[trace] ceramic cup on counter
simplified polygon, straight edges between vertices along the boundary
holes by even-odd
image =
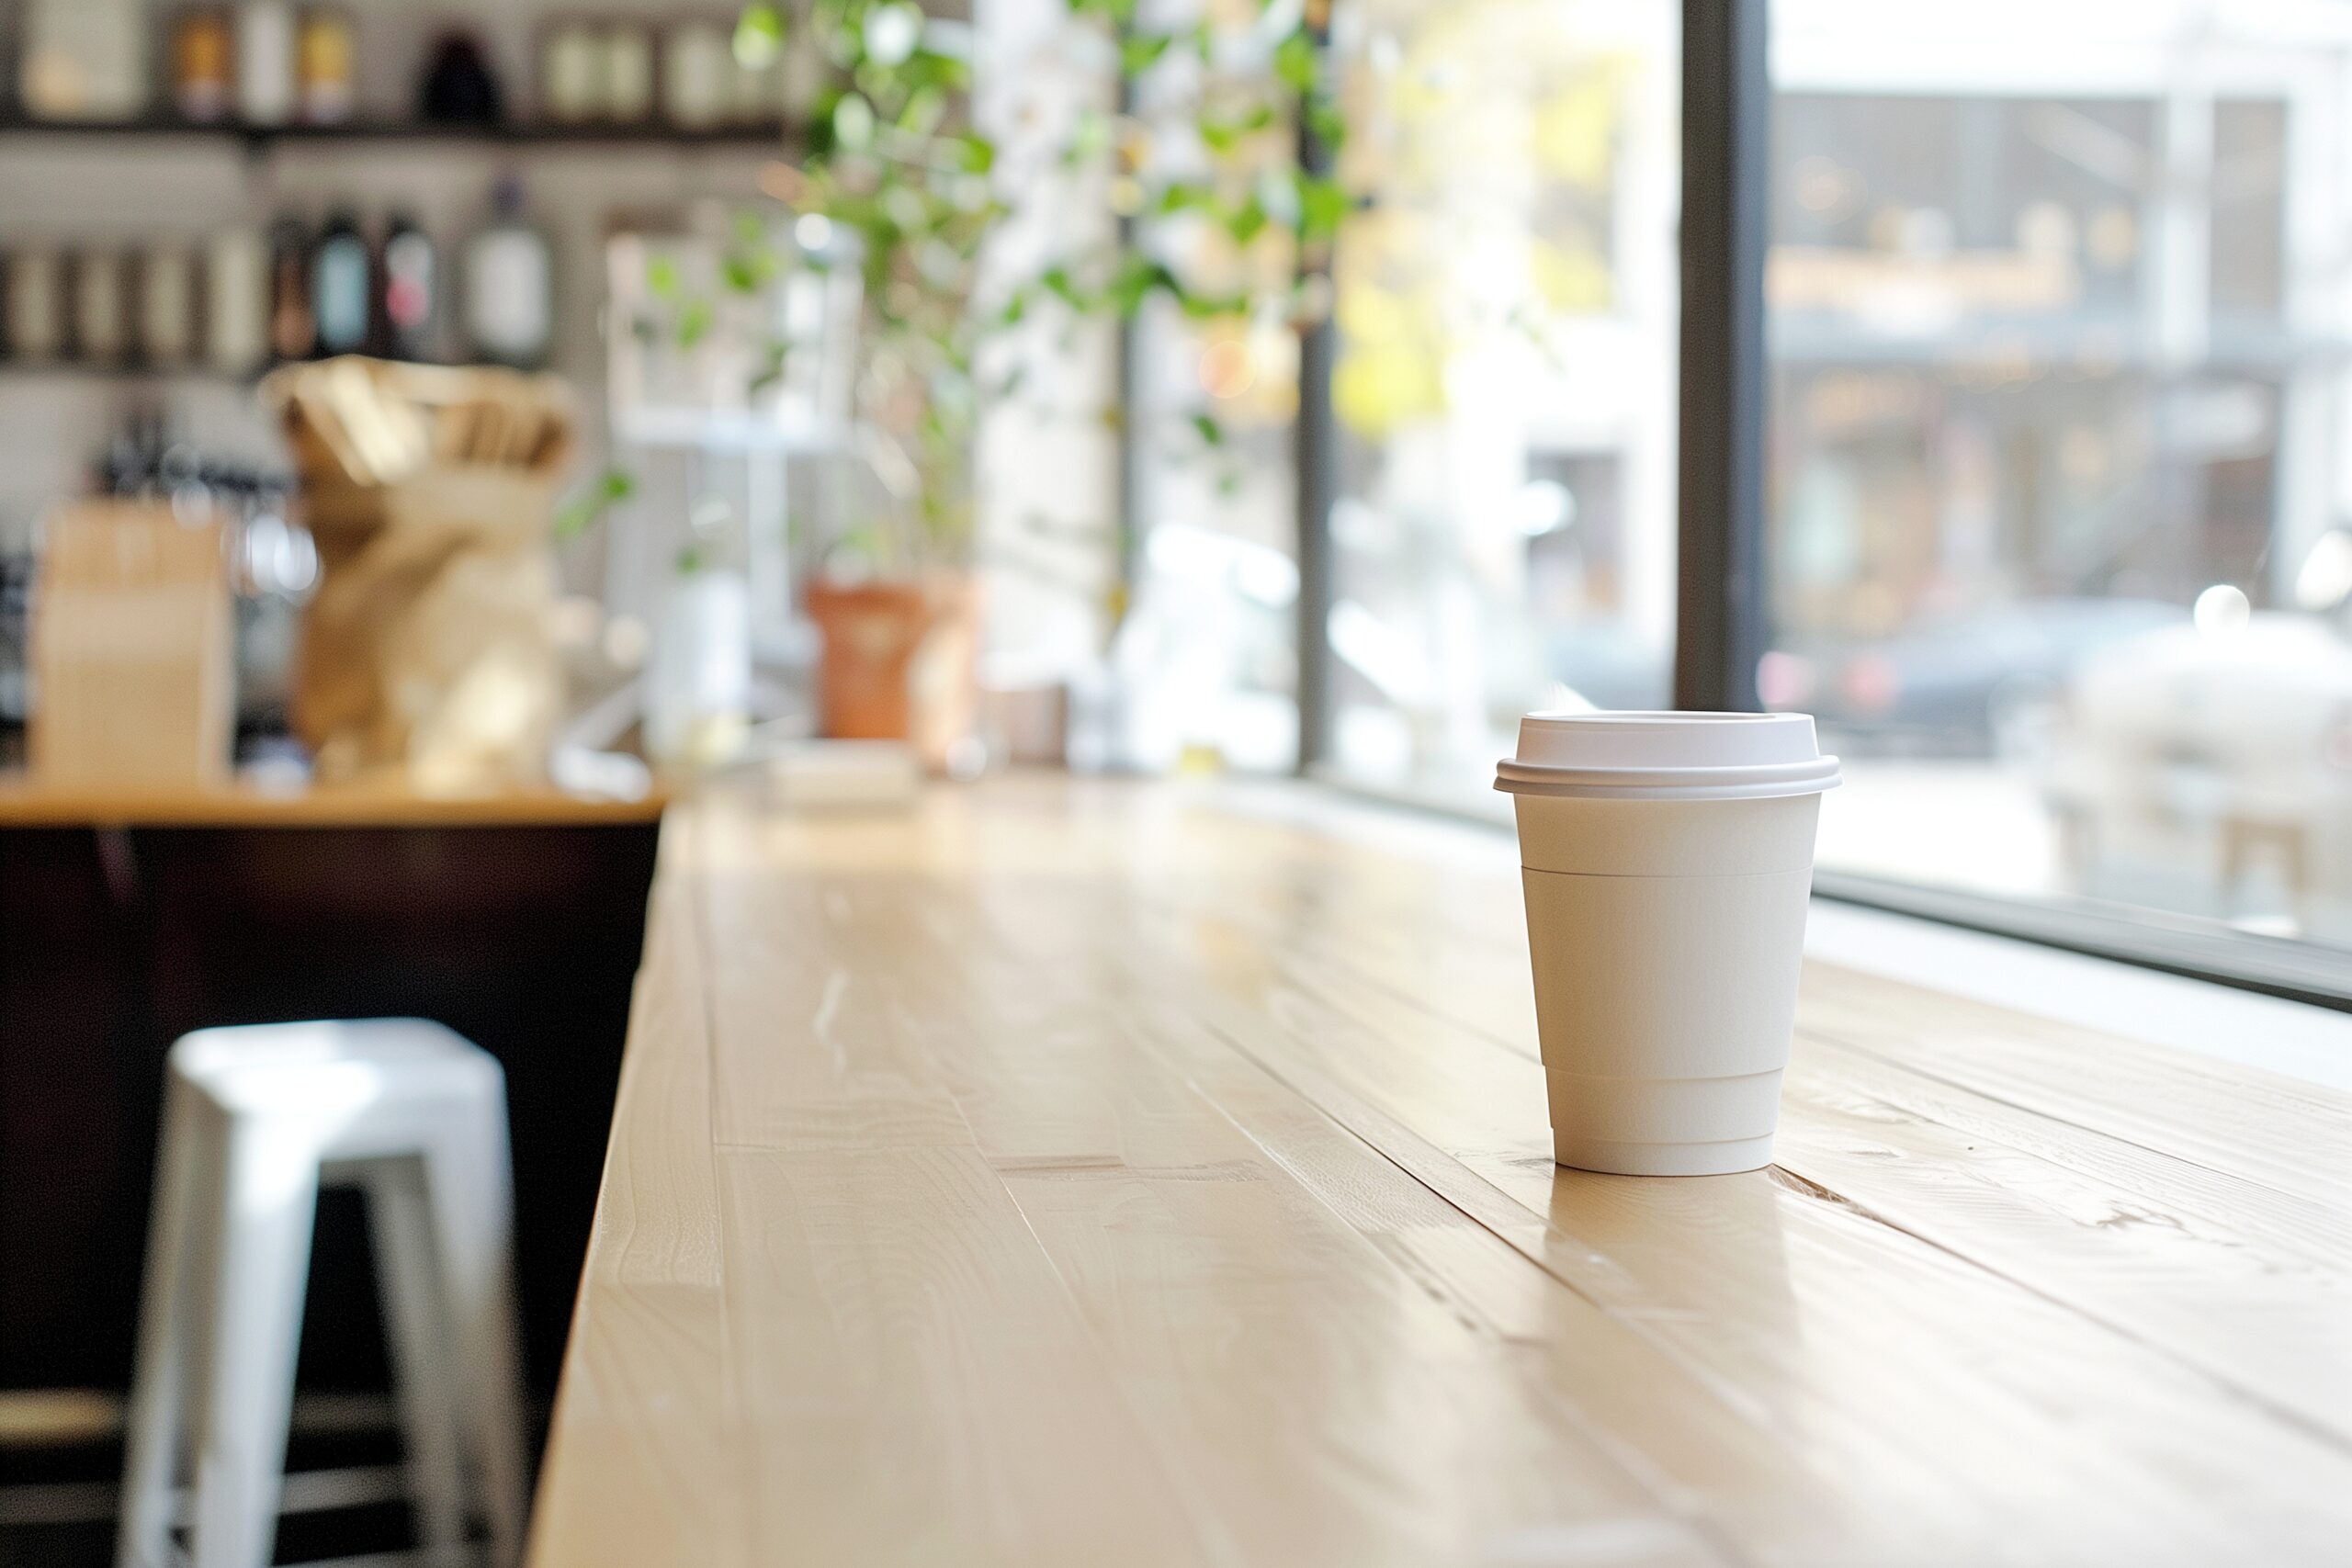
[[[1750,1170],[1770,1162],[1781,1077],[1789,1056],[1820,795],[1838,783],[1838,759],[1820,754],[1811,717],[1800,714],[1598,713],[1530,715],[1522,720],[1517,755],[1498,763],[1496,788],[1514,795],[1539,1030],[1557,1163],[1580,1168],[1635,1175],[1700,1175]]]

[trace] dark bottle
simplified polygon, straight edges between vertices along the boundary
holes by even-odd
[[[299,220],[288,217],[273,224],[270,238],[270,287],[269,346],[272,356],[282,362],[308,357],[316,343],[316,324],[311,307],[309,249],[305,231]]]
[[[479,39],[467,32],[456,31],[445,34],[435,43],[429,65],[419,88],[419,110],[422,119],[435,124],[496,125],[503,118],[503,96],[498,79]]]
[[[391,219],[383,251],[380,289],[380,315],[384,327],[384,348],[389,356],[410,360],[432,359],[440,313],[440,283],[438,258],[431,238],[404,215]]]
[[[330,217],[313,249],[311,265],[311,303],[315,323],[316,352],[321,357],[360,352],[370,346],[374,291],[372,258],[368,242],[349,212],[338,212]]]

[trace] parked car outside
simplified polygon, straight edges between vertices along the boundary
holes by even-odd
[[[1849,753],[1977,758],[2030,756],[2039,750],[2049,716],[2078,665],[2100,650],[2152,630],[2189,625],[2189,611],[2177,604],[2139,599],[2048,598],[2017,601],[1873,640],[1793,647],[1768,654],[1758,671],[1760,695],[1770,708],[1812,712],[1828,738]]]

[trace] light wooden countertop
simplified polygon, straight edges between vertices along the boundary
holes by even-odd
[[[464,796],[430,796],[379,784],[314,786],[289,791],[263,789],[242,781],[220,789],[182,788],[83,789],[47,784],[17,770],[0,771],[0,828],[157,827],[360,827],[555,826],[652,822],[660,818],[666,803],[659,795],[637,802],[591,798],[546,788]]]
[[[537,1506],[533,1560],[547,1568],[818,1564],[1877,1564],[2341,1562],[2352,1513],[2352,1097],[1818,965],[1808,973],[1775,1169],[1686,1180],[1589,1176],[1552,1166],[1511,842],[1305,793],[1017,779],[930,795],[907,816],[786,817],[717,794],[670,814],[605,1182]]]

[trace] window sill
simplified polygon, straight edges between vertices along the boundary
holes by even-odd
[[[1952,895],[1879,878],[1826,872],[1818,876],[1807,938],[1807,954],[1820,961],[1949,992],[2025,1013],[2188,1051],[2337,1089],[2352,1089],[2352,1022],[2333,1007],[2262,991],[2345,989],[2352,960],[2336,969],[2312,956],[2321,950],[2251,937],[2243,939],[2106,916],[2091,923],[2149,943],[2122,958],[2089,953],[2073,922],[2077,912],[1984,896]],[[1411,814],[1430,831],[1454,829],[1484,839],[1510,829],[1508,803],[1498,795],[1470,806],[1326,775],[1321,778],[1337,795]],[[2202,974],[2242,945],[2245,953],[2289,951],[2301,960],[2291,972]],[[1888,903],[1909,901],[1919,912],[1896,912]],[[2018,927],[2014,933],[1985,929],[1996,921]]]
[[[2352,1021],[2327,1008],[2048,945],[1816,896],[1808,919],[1807,956],[2059,1021],[2190,1052],[2339,1089],[2352,1089]]]

